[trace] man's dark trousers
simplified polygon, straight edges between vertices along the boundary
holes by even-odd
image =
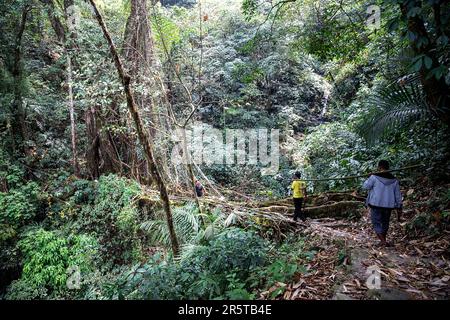
[[[294,212],[294,216],[293,218],[296,222],[299,217],[302,221],[304,221],[306,220],[306,216],[302,209],[303,203],[304,198],[293,198],[294,202],[294,207],[295,207]]]

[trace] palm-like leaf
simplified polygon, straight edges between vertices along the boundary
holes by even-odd
[[[220,211],[216,211],[209,215],[200,215],[196,206],[194,203],[189,203],[182,207],[178,207],[174,208],[172,213],[173,215],[174,227],[177,235],[182,246],[182,251],[186,250],[190,251],[204,239],[208,240],[209,239],[226,227],[225,222],[226,218]],[[144,222],[140,226],[149,236],[150,243],[170,247],[170,237],[165,219],[162,215],[156,219]],[[200,221],[201,217],[205,223],[204,229],[201,226]]]
[[[372,142],[378,139],[384,135],[398,128],[404,128],[419,120],[433,117],[433,112],[427,101],[418,75],[410,75],[392,83],[369,98],[368,103],[369,112],[364,123],[360,126],[359,130],[366,139]]]
[[[191,203],[182,207],[174,208],[172,214],[176,233],[181,243],[189,242],[196,236],[199,230],[199,215],[195,206]],[[152,243],[155,244],[170,245],[170,237],[165,219],[163,217],[159,217],[158,219],[147,221],[141,224],[141,229],[147,232]]]

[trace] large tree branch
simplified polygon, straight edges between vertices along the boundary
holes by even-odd
[[[144,128],[134,96],[130,85],[131,79],[130,75],[126,73],[123,64],[108,30],[104,22],[103,18],[96,5],[94,0],[88,0],[92,6],[96,18],[102,30],[103,34],[109,45],[111,54],[113,58],[116,68],[124,88],[127,101],[127,105],[130,113],[133,119],[139,140],[144,150],[150,172],[155,180],[158,186],[163,204],[170,236],[172,249],[174,256],[179,255],[179,245],[174,228],[170,203],[167,190],[164,182],[157,168],[151,144],[147,132]]]

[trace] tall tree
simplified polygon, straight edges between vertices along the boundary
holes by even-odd
[[[26,25],[28,15],[31,9],[31,5],[27,4],[23,7],[14,47],[12,71],[11,73],[14,79],[14,98],[12,106],[12,114],[14,115],[13,124],[14,137],[18,133],[21,139],[20,143],[23,145],[23,151],[25,155],[29,155],[29,149],[27,145],[28,141],[28,129],[26,123],[26,116],[23,101],[22,91],[23,75],[22,46],[22,40]]]
[[[63,45],[65,51],[66,57],[67,87],[68,98],[67,102],[69,111],[71,135],[72,162],[74,174],[79,177],[80,173],[80,170],[77,153],[77,146],[76,121],[73,94],[72,71],[73,63],[71,55],[75,47],[74,42],[76,37],[71,14],[72,16],[74,12],[70,10],[73,9],[74,1],[72,0],[64,0],[64,13],[67,29],[61,21],[55,7],[53,0],[40,0],[45,4],[47,11],[53,30],[54,30],[59,42]]]
[[[150,136],[154,138],[157,124],[156,117],[154,114],[154,103],[150,91],[155,88],[154,74],[159,72],[158,60],[155,55],[155,47],[153,39],[153,34],[149,18],[148,4],[148,0],[131,0],[131,7],[130,14],[127,21],[124,37],[124,46],[123,54],[125,61],[125,66],[130,74],[133,74],[132,86],[144,88],[139,92],[135,92],[136,101],[141,110],[145,110],[151,123],[150,130]]]
[[[77,137],[75,121],[75,114],[73,94],[72,75],[72,59],[71,55],[75,47],[74,43],[76,36],[75,29],[75,25],[76,21],[73,15],[77,13],[73,10],[74,0],[64,0],[64,9],[68,30],[68,35],[67,40],[65,46],[66,50],[67,70],[67,80],[68,96],[69,116],[70,114],[71,134],[72,159],[74,174],[79,177],[80,173],[80,170],[77,153]]]
[[[147,4],[147,0],[130,0],[131,7],[130,14],[127,21],[124,37],[124,45],[123,53],[125,65],[128,73],[133,75],[132,84],[134,88],[141,88],[139,92],[135,92],[135,98],[140,110],[146,115],[151,125],[149,131],[152,142],[155,138],[156,134],[157,117],[154,116],[154,104],[150,92],[154,87],[152,81],[153,76],[151,73],[156,71],[156,62],[154,50],[154,45],[151,26],[149,22],[149,17]],[[135,159],[136,150],[134,146],[127,152],[132,153],[132,158]],[[136,161],[132,161],[135,163],[133,167],[140,164]],[[140,178],[140,174],[136,175]]]
[[[135,100],[131,85],[131,77],[126,71],[114,43],[104,22],[103,18],[96,5],[94,0],[89,0],[90,3],[94,11],[95,16],[110,47],[110,50],[120,78],[122,83],[127,100],[127,105],[130,113],[133,119],[140,143],[142,144],[148,165],[149,171],[156,182],[158,186],[166,217],[167,224],[170,236],[172,249],[174,256],[179,255],[179,243],[175,232],[169,198],[166,186],[158,169],[156,164],[152,144],[151,146],[149,135],[143,124],[139,110],[139,108]]]

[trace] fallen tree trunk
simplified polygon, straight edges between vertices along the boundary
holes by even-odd
[[[334,203],[320,206],[311,207],[307,207],[304,209],[307,215],[312,218],[331,217],[329,216],[335,217],[339,217],[343,218],[348,217],[352,214],[355,215],[359,215],[359,209],[363,209],[363,203],[359,201],[342,201]]]
[[[274,206],[293,206],[293,202],[292,198],[283,198],[285,199],[272,200],[261,202],[256,203],[252,206],[260,208]]]
[[[358,210],[362,208],[363,204],[359,201],[343,201],[334,203],[320,206],[309,207],[303,208],[308,217],[312,218],[333,217],[342,217],[340,218],[348,217],[352,213],[358,213]],[[262,211],[287,214],[293,214],[294,210],[294,206],[285,206],[276,205],[272,206],[259,208]]]
[[[365,197],[350,193],[338,192],[334,193],[326,193],[320,194],[315,197],[310,197],[307,202],[308,203],[309,203],[313,206],[319,206],[327,204],[329,202],[351,201],[359,201],[363,202],[365,201]]]
[[[365,202],[365,197],[348,193],[326,193],[307,197],[306,204],[316,207],[316,206],[320,206],[328,204],[332,204],[333,202],[350,201],[356,201]],[[293,206],[293,202],[292,198],[284,198],[282,199],[272,200],[256,203],[252,205],[259,208],[274,206]]]

